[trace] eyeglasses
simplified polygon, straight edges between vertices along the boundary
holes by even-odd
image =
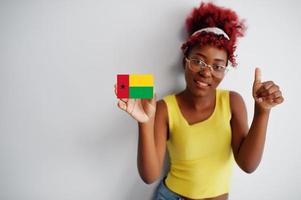
[[[189,58],[185,57],[185,59],[188,63],[189,69],[194,72],[199,72],[207,67],[209,68],[213,76],[218,77],[222,77],[228,70],[227,66],[225,66],[217,64],[210,65],[199,59]]]

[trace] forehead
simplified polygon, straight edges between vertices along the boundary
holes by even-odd
[[[227,54],[226,50],[222,49],[220,49],[214,46],[206,45],[201,47],[197,46],[191,49],[190,53],[190,56],[199,56],[207,58],[205,59],[209,59],[214,60],[214,59],[225,60],[226,62],[227,58]]]

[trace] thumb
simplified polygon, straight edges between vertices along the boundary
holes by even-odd
[[[261,83],[261,72],[260,68],[257,67],[255,70],[255,74],[254,83]]]
[[[262,102],[262,98],[256,96],[258,95],[256,93],[259,88],[260,88],[261,84],[261,72],[260,68],[256,68],[255,71],[255,76],[253,86],[253,94],[255,101],[260,102]]]
[[[157,96],[156,92],[154,90],[153,97],[151,99],[147,99],[148,103],[152,104],[150,105],[155,105],[156,104]]]

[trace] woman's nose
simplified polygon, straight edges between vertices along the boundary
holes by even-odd
[[[210,77],[211,75],[211,69],[209,67],[205,67],[201,69],[199,73],[199,75],[206,77]]]

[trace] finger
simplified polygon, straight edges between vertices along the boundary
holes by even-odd
[[[255,71],[254,83],[261,83],[261,72],[260,68],[256,68]]]
[[[136,106],[139,101],[138,99],[129,99],[130,102],[127,103],[127,112],[130,114],[132,114]]]
[[[270,103],[270,104],[274,103],[274,99],[269,97],[261,97],[264,98],[264,101]]]
[[[274,82],[272,81],[265,81],[267,82],[263,82],[261,87],[256,91],[256,96],[258,96],[262,93],[267,90],[274,85]]]
[[[284,101],[284,98],[281,96],[275,99],[274,100],[275,103],[280,104]]]
[[[282,96],[282,92],[279,90],[278,90],[273,93],[269,95],[269,98],[274,99],[278,98]]]
[[[114,84],[114,90],[116,97],[117,95],[117,91],[116,84]]]
[[[261,101],[267,104],[272,105],[277,104],[275,103],[273,98],[265,97],[259,97],[263,100]]]
[[[154,91],[153,98],[149,99],[149,103],[153,105],[154,104],[156,103],[157,95]]]
[[[124,102],[120,100],[119,102],[118,100],[118,107],[123,110],[126,111],[127,107],[127,104]]]
[[[277,91],[272,94],[266,97],[261,97],[265,100],[264,101],[272,103],[272,102],[276,102],[276,103],[281,101],[281,99],[283,100],[282,94],[281,91]]]
[[[279,86],[278,86],[274,84],[270,86],[269,85],[265,87],[269,89],[265,89],[264,87],[264,90],[260,92],[258,92],[258,96],[268,96],[278,91],[279,91]]]
[[[127,98],[121,98],[120,100],[125,103],[126,103],[130,100]]]
[[[281,91],[277,91],[273,93],[266,97],[264,98],[270,99],[274,99],[278,98],[282,96],[282,92]]]
[[[154,96],[153,98],[149,99],[141,99],[141,101],[142,101],[144,105],[150,105],[155,106],[156,105],[156,101]]]
[[[265,101],[268,102],[271,104],[279,104],[283,102],[284,100],[282,96],[274,99],[269,99]]]
[[[153,104],[156,103],[157,98],[157,94],[155,93],[154,92],[154,96],[151,100],[152,105]]]

